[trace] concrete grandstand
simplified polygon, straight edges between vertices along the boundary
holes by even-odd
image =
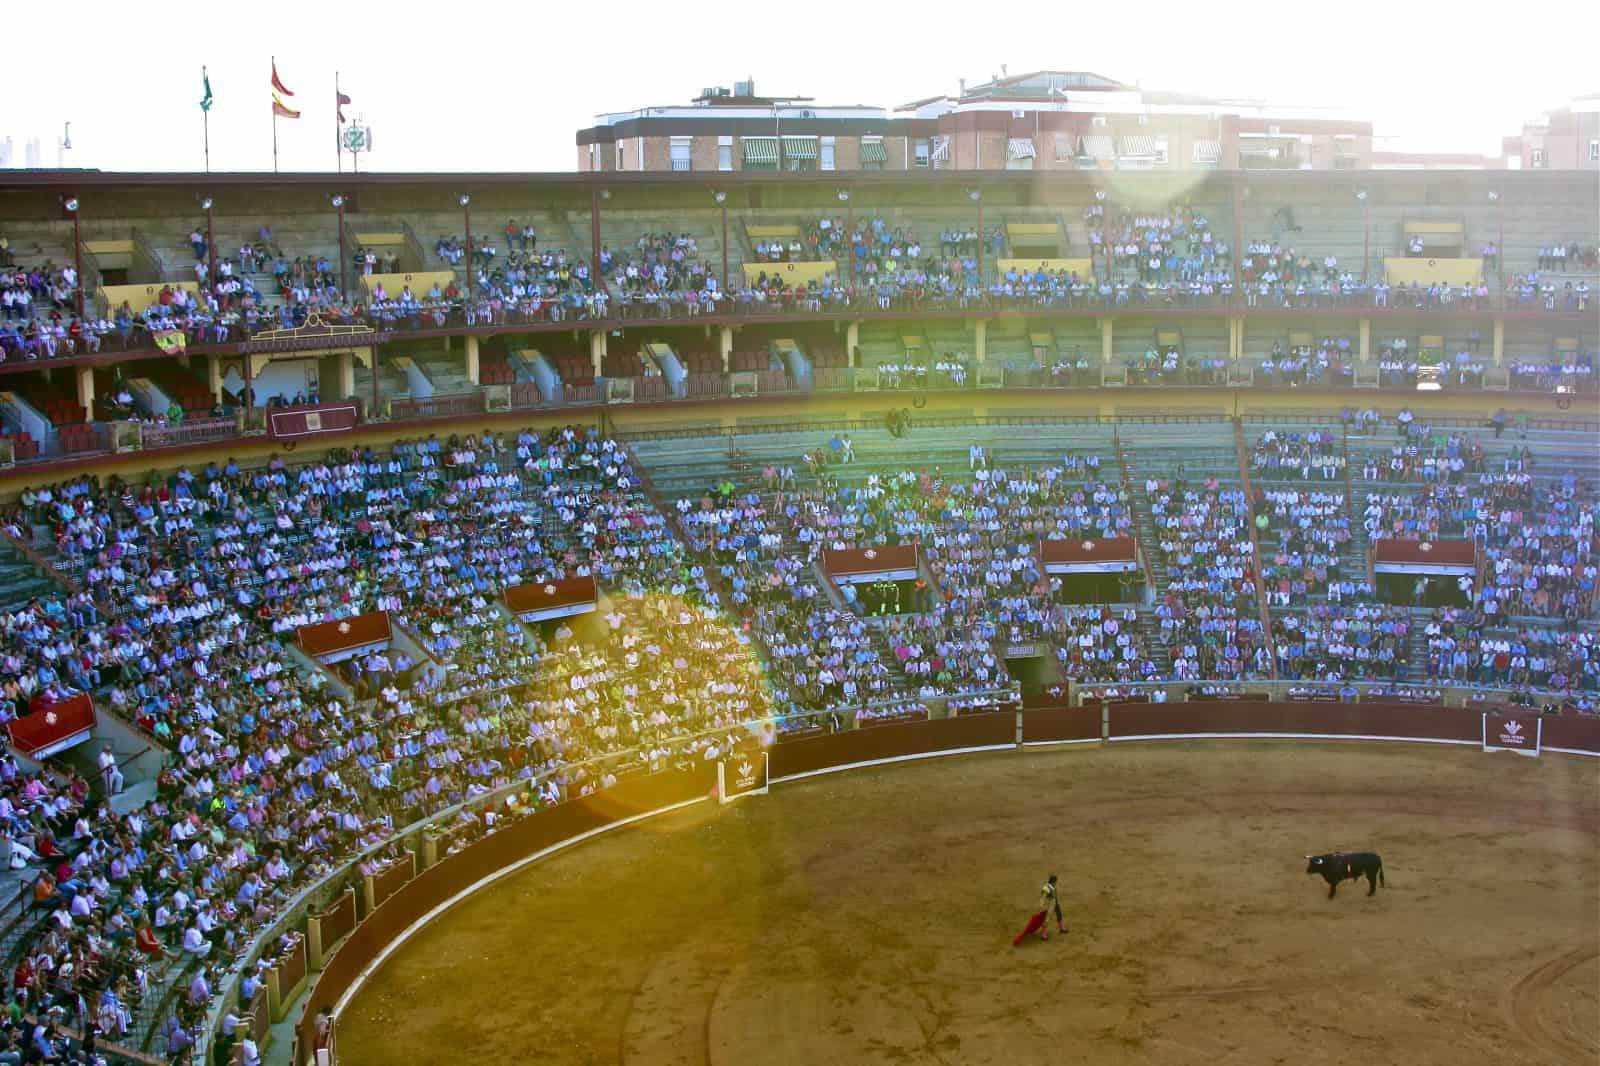
[[[360,922],[419,873],[534,812],[584,800],[630,777],[822,736],[1025,709],[1242,699],[1528,713],[1590,725],[1599,694],[1596,245],[1592,179],[1556,173],[1206,174],[1179,182],[1143,175],[733,176],[717,187],[669,176],[7,175],[0,183],[3,552],[0,579],[10,751],[0,768],[11,879],[0,934],[21,1010],[79,1034],[93,1025],[126,1061],[196,1061],[261,1045],[303,1062],[318,1039],[316,975]]]

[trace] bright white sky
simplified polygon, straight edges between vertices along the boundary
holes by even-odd
[[[814,96],[820,104],[896,105],[984,80],[1004,63],[1012,74],[1047,68],[1088,70],[1149,88],[1349,108],[1374,120],[1380,148],[1498,153],[1500,136],[1520,132],[1521,121],[1600,88],[1592,64],[1592,43],[1600,37],[1600,5],[1566,0],[1541,5],[1533,18],[1513,10],[1357,0],[1299,9],[1253,0],[1196,13],[1193,3],[998,5],[994,17],[972,17],[968,7],[879,3],[840,5],[735,5],[716,18],[680,4],[518,4],[515,10],[406,1],[342,10],[343,19],[284,17],[258,5],[214,5],[201,12],[94,0],[75,8],[69,26],[47,5],[17,3],[8,21],[11,39],[40,45],[8,49],[0,138],[12,137],[16,167],[29,137],[40,138],[43,166],[53,166],[63,122],[72,122],[68,166],[134,170],[202,170],[201,64],[208,65],[216,99],[210,122],[213,170],[271,170],[270,57],[304,117],[278,121],[281,169],[332,171],[334,71],[373,131],[376,148],[362,168],[392,171],[537,171],[575,168],[574,133],[603,112],[686,103],[702,88],[753,76],[761,94]],[[71,33],[69,73],[47,41]],[[601,44],[601,29],[619,37]]]

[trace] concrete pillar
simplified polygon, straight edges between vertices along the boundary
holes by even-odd
[[[594,376],[598,378],[602,376],[603,362],[607,349],[606,345],[607,335],[604,330],[595,330],[590,332],[590,343],[592,367]]]
[[[354,399],[356,391],[355,378],[355,354],[351,351],[343,351],[338,354],[338,396],[342,399]]]
[[[89,366],[80,366],[77,370],[77,389],[78,399],[85,412],[85,421],[93,420],[94,390],[94,381],[93,368]]]
[[[859,345],[859,322],[853,321],[847,324],[845,345],[847,352],[848,366],[854,369],[857,365],[856,352]]]
[[[1114,340],[1114,319],[1107,317],[1099,320],[1099,325],[1101,332],[1102,362],[1103,366],[1108,366],[1113,362]]]
[[[1364,363],[1369,362],[1371,358],[1371,322],[1369,318],[1364,317],[1359,320],[1359,342],[1358,353],[1360,361]]]
[[[730,326],[722,326],[719,331],[719,352],[724,374],[731,370],[731,356],[733,348],[734,329]]]
[[[1492,344],[1492,352],[1495,367],[1500,367],[1504,365],[1504,344],[1505,338],[1504,319],[1497,317],[1493,321]]]
[[[309,970],[314,971],[321,969],[325,960],[321,921],[313,917],[306,924],[307,958]]]
[[[221,361],[220,356],[213,354],[207,354],[207,378],[209,390],[217,403],[221,403],[223,391],[223,377],[221,371]]]
[[[975,323],[974,332],[975,358],[977,363],[982,364],[986,362],[987,341],[987,320],[980,319]]]
[[[479,349],[478,336],[469,334],[465,338],[465,373],[469,381],[474,385],[481,384]]]

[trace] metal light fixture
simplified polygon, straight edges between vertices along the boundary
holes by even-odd
[[[1097,189],[1095,192],[1095,198],[1097,201],[1101,201],[1105,200],[1106,196],[1105,190],[1101,189]]]
[[[714,192],[714,199],[716,203],[723,204],[726,199],[726,192],[719,190]]]
[[[471,201],[470,195],[463,193],[458,198],[459,205],[463,207],[467,207]]]
[[[1497,202],[1500,198],[1500,194],[1498,190],[1491,190],[1488,191],[1488,199],[1492,202]]]
[[[212,210],[214,203],[213,199],[210,197],[203,197],[200,204],[202,210],[208,211]]]
[[[1357,191],[1356,196],[1357,200],[1363,202],[1367,200],[1368,196],[1367,190],[1363,188]]]
[[[601,200],[609,200],[611,196],[611,191],[607,188],[602,188],[599,193]]]
[[[840,189],[837,193],[838,200],[843,203],[850,201],[850,192],[845,189]]]
[[[345,203],[345,198],[341,195],[337,194],[331,197],[331,204],[337,209],[342,208]]]
[[[979,201],[981,197],[981,193],[978,189],[973,189],[968,192],[969,199],[975,202]]]
[[[79,211],[79,200],[75,197],[67,197],[63,202],[63,206],[66,211],[75,214]]]

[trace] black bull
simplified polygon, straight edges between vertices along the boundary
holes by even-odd
[[[1334,897],[1338,884],[1345,879],[1358,880],[1365,875],[1369,882],[1369,896],[1374,895],[1379,884],[1385,882],[1381,857],[1375,853],[1356,853],[1335,853],[1305,856],[1308,860],[1307,874],[1320,874],[1329,884],[1329,899]]]

